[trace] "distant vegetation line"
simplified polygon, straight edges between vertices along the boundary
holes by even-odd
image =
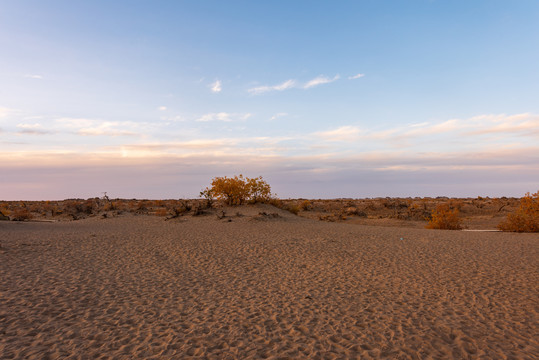
[[[110,199],[106,192],[102,197],[83,199],[68,199],[60,201],[0,201],[0,220],[23,221],[35,219],[76,220],[92,216],[111,217],[127,214],[160,216],[169,219],[188,215],[201,216],[226,207],[260,203],[268,204],[301,216],[329,222],[345,222],[352,219],[396,219],[406,221],[426,221],[426,228],[458,230],[462,228],[462,218],[467,217],[481,217],[500,218],[499,229],[504,231],[525,232],[539,232],[539,190],[534,194],[527,193],[521,198],[506,197],[494,198],[485,197],[469,198],[430,197],[343,199],[322,200],[308,199],[279,199],[276,195],[271,193],[271,187],[262,177],[250,178],[239,175],[232,177],[217,177],[212,179],[211,185],[201,190],[199,199],[140,200],[134,199]]]

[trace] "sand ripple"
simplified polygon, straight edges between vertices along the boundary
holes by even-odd
[[[376,227],[322,223],[289,217],[266,221],[252,221],[247,217],[224,221],[211,217],[192,218],[166,222],[154,217],[128,217],[112,219],[94,219],[65,223],[0,223],[0,358],[5,359],[169,359],[195,357],[212,359],[347,358],[439,359],[444,358],[483,359],[539,359],[539,238],[535,234],[477,233]]]

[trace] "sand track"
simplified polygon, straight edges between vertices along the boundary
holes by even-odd
[[[212,217],[186,218],[164,222],[160,217],[128,216],[124,218],[86,220],[61,223],[0,223],[0,359],[49,359],[62,358],[85,359],[169,359],[193,357],[223,359],[246,358],[386,358],[417,359],[464,358],[535,359],[539,357],[539,237],[535,234],[480,233],[375,227],[319,222],[287,216],[276,219],[233,218],[232,223]]]

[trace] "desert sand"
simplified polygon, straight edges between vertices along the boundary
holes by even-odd
[[[173,359],[190,358],[229,359],[356,359],[539,359],[539,235],[532,234],[450,231],[321,222],[298,217],[266,205],[241,207],[229,212],[242,214],[219,219],[215,216],[183,217],[166,221],[160,217],[128,215],[105,219],[96,217],[77,221],[49,223],[27,222],[0,222],[0,359]],[[262,215],[258,212],[276,213],[280,216]]]

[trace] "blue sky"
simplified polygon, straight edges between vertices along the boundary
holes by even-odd
[[[539,188],[539,1],[422,1],[0,1],[0,199],[56,199],[99,196],[105,190],[113,197],[162,198],[195,197],[214,177],[238,174],[265,177],[279,196],[318,198],[394,196],[519,196]]]

